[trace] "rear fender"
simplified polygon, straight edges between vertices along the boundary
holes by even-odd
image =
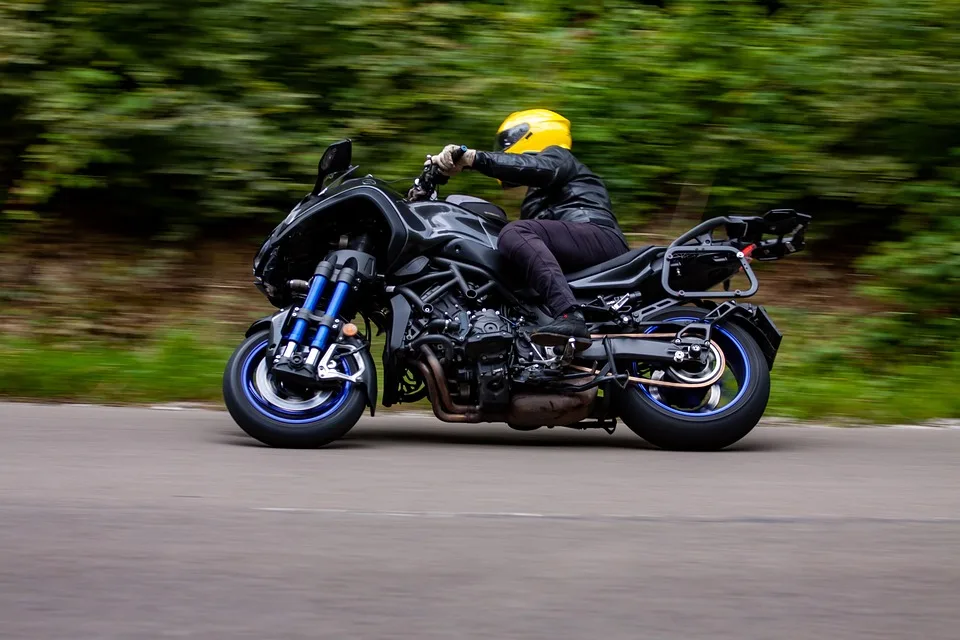
[[[745,330],[755,340],[762,351],[770,369],[772,370],[783,336],[762,306],[748,305],[737,305],[733,312],[721,319],[720,324],[729,323],[735,324]]]

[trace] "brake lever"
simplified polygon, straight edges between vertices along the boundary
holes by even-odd
[[[423,168],[420,176],[415,179],[412,187],[408,192],[408,200],[412,202],[422,200],[430,196],[436,190],[435,181],[435,175],[436,165],[430,164]]]

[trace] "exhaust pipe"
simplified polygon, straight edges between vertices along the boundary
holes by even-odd
[[[432,372],[435,383],[439,390],[441,403],[446,410],[453,413],[460,414],[476,413],[480,412],[480,407],[454,403],[449,393],[449,390],[441,364],[432,351],[428,346],[422,345],[421,350],[427,365]]]
[[[446,396],[449,398],[449,394],[446,391],[446,385],[437,381],[432,371],[425,363],[421,361],[417,365],[426,383],[433,410],[437,418],[444,422],[453,423],[479,423],[485,421],[480,413],[476,411],[460,413],[452,413],[444,409],[441,405],[440,393],[438,387],[442,384]]]
[[[425,345],[420,348],[424,359],[416,363],[425,381],[435,415],[444,422],[459,423],[471,423],[504,421],[514,426],[568,426],[588,418],[591,407],[597,395],[597,388],[566,394],[518,394],[513,396],[506,415],[484,413],[480,407],[453,403],[440,362],[429,348]]]

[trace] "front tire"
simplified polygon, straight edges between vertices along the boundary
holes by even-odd
[[[733,323],[714,329],[713,339],[722,350],[726,361],[726,371],[720,381],[709,388],[698,391],[657,389],[649,385],[633,384],[620,393],[620,417],[631,430],[652,444],[663,449],[702,451],[723,449],[742,439],[757,425],[766,408],[770,391],[770,375],[767,363],[759,346],[745,330]],[[707,313],[694,307],[667,311],[653,320],[699,320]],[[655,377],[672,378],[668,371],[654,372]],[[724,391],[728,396],[720,407]],[[656,326],[647,331],[656,332]]]
[[[366,405],[365,392],[360,385],[344,381],[336,390],[295,393],[274,382],[267,370],[265,359],[269,340],[268,331],[255,333],[244,340],[228,361],[224,374],[223,391],[226,407],[237,424],[250,436],[269,446],[284,448],[314,448],[326,445],[342,437],[357,423]],[[370,371],[374,367],[367,350],[342,358],[348,373],[357,370],[361,363]]]

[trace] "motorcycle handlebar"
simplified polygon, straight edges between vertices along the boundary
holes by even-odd
[[[433,193],[438,186],[446,183],[448,177],[442,173],[437,165],[431,162],[425,166],[419,178],[415,180],[413,188],[411,190],[411,200],[418,200]],[[452,152],[452,160],[456,163],[461,159],[468,149],[466,145],[461,145]]]

